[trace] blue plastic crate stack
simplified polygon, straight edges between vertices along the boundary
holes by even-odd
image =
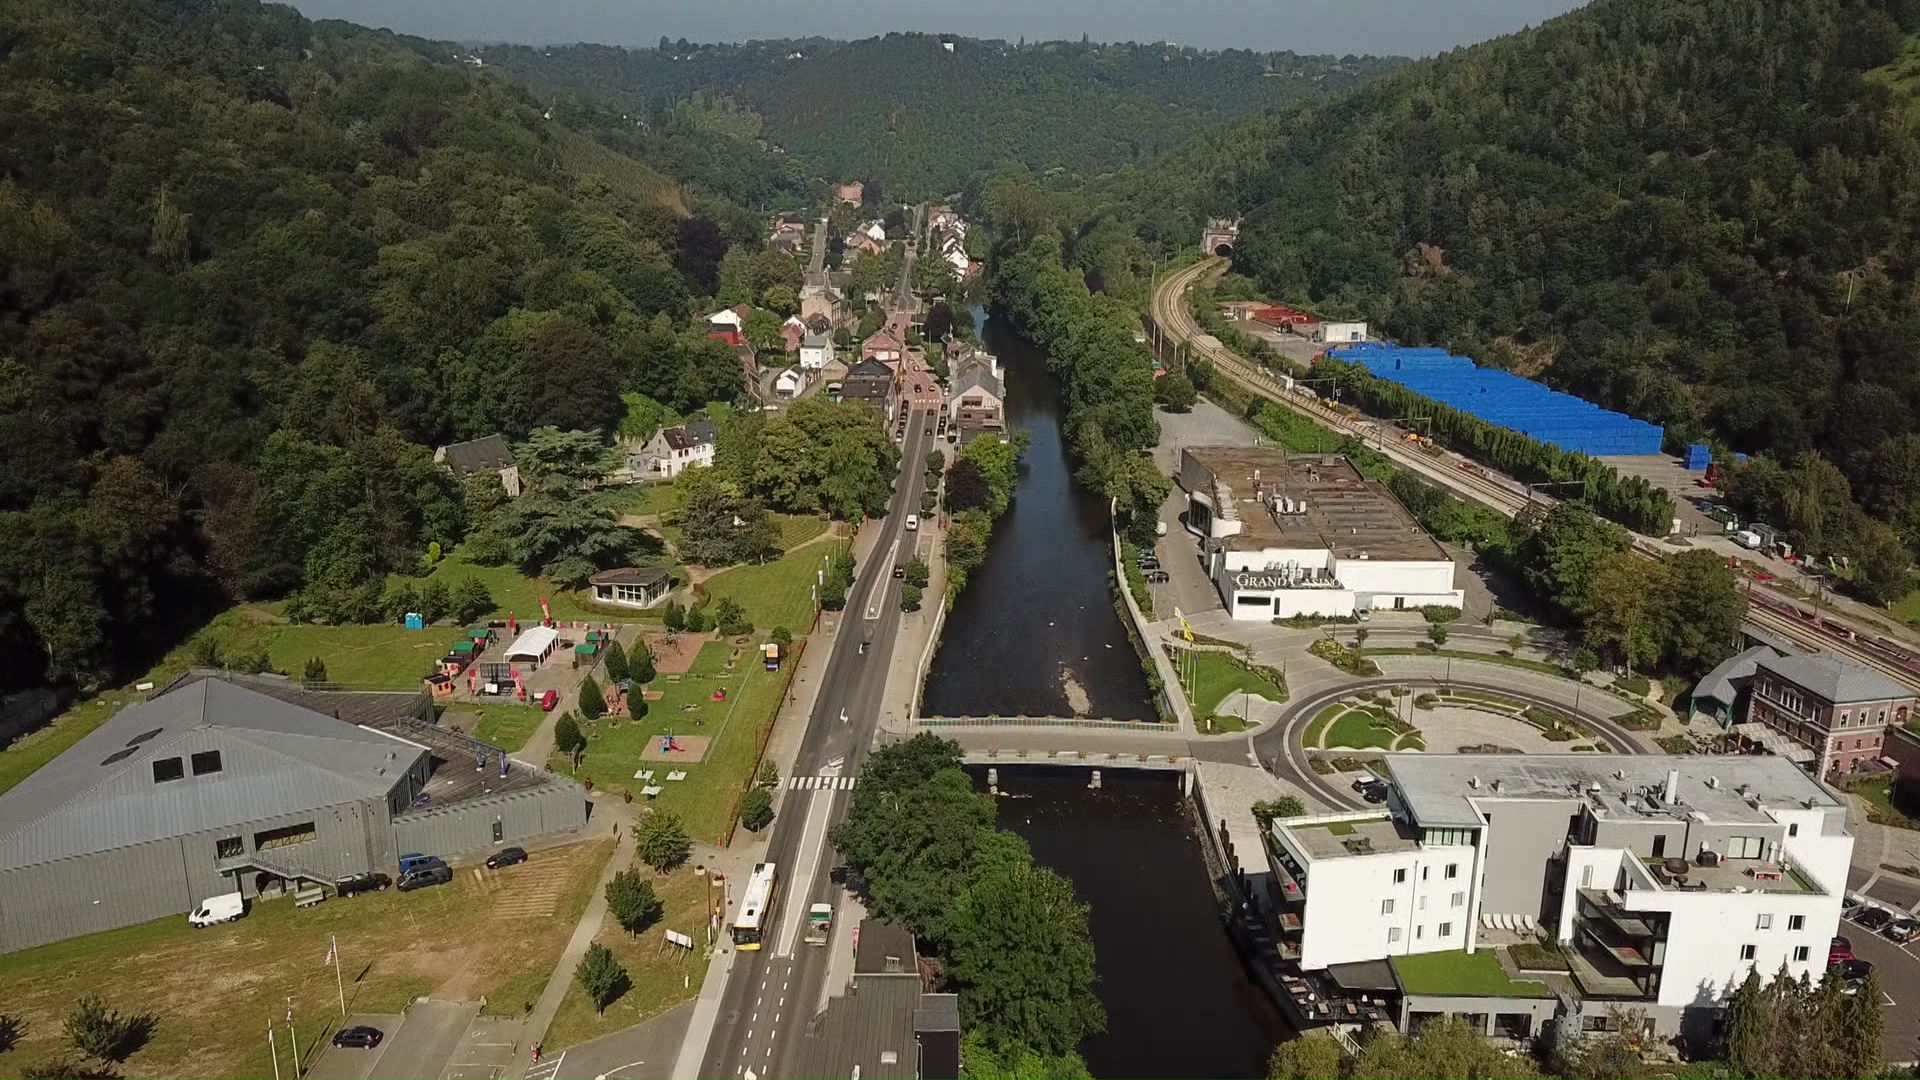
[[[1581,452],[1591,456],[1660,455],[1664,428],[1596,405],[1503,370],[1478,366],[1472,359],[1435,347],[1406,347],[1374,343],[1358,343],[1330,348],[1328,354],[1343,361],[1362,364],[1373,376],[1401,384],[1419,395],[1568,452]]]

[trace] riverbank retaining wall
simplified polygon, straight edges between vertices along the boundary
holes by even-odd
[[[1193,712],[1180,682],[1178,674],[1166,652],[1156,644],[1150,623],[1127,585],[1123,550],[1116,519],[1113,515],[1115,504],[1110,502],[1110,545],[1112,557],[1113,587],[1118,594],[1130,621],[1131,635],[1152,665],[1160,683],[1158,706],[1162,716],[1171,716],[1177,721],[1183,733],[1192,734],[1198,731]]]

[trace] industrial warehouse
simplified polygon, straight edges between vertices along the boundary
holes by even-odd
[[[402,854],[420,852],[447,855],[582,829],[587,818],[584,791],[573,782],[509,758],[503,749],[436,727],[427,694],[312,690],[282,678],[195,671],[115,716],[0,798],[0,951],[11,951],[189,911],[204,898],[236,891],[248,898],[337,883],[360,873],[394,869]]]
[[[1346,458],[1327,455],[1294,455],[1272,448],[1196,447],[1183,450],[1179,480],[1188,497],[1187,527],[1202,538],[1204,561],[1229,613],[1235,620],[1266,620],[1298,616],[1349,617],[1366,610],[1418,608],[1429,605],[1462,607],[1465,592],[1455,587],[1456,564],[1382,485],[1364,479]]]

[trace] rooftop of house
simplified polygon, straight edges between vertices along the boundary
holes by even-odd
[[[1913,691],[1863,666],[1830,654],[1816,654],[1760,659],[1758,666],[1834,705],[1915,698]]]
[[[846,380],[884,380],[890,383],[894,376],[893,368],[887,364],[876,359],[869,358],[852,365],[846,373]]]
[[[1416,836],[1404,825],[1384,812],[1374,816],[1320,815],[1316,818],[1295,819],[1275,822],[1273,828],[1291,837],[1296,848],[1311,860],[1325,860],[1414,850],[1419,846]]]
[[[957,374],[953,387],[949,392],[949,398],[955,398],[981,390],[997,399],[1005,398],[1003,384],[983,365],[974,363],[968,365],[964,372]]]
[[[653,586],[671,577],[671,569],[664,567],[622,567],[599,572],[588,578],[591,585],[628,585]]]
[[[822,348],[831,349],[833,345],[833,340],[830,334],[819,332],[810,332],[802,339],[802,348]]]
[[[1579,799],[1601,820],[1689,819],[1722,823],[1771,823],[1769,808],[1830,810],[1828,831],[1844,829],[1843,807],[1833,794],[1791,762],[1774,756],[1572,754],[1452,755],[1393,753],[1386,755],[1386,767],[1405,807],[1422,827],[1473,825],[1482,822],[1475,803],[1505,800]],[[1675,773],[1675,800],[1666,803],[1664,795],[1670,772]]]
[[[1691,694],[1695,700],[1711,700],[1731,706],[1738,695],[1737,681],[1748,679],[1753,675],[1762,659],[1778,658],[1781,654],[1770,646],[1762,644],[1747,649],[1723,661],[1702,678]]]
[[[1205,470],[1245,527],[1226,541],[1227,550],[1249,552],[1271,549],[1330,550],[1339,559],[1373,559],[1403,561],[1446,561],[1450,558],[1384,486],[1364,478],[1346,458],[1333,455],[1302,455],[1267,447],[1189,447],[1182,452]]]
[[[693,421],[682,426],[663,429],[661,435],[669,447],[676,450],[684,450],[714,443],[717,435],[714,425],[707,421]]]
[[[464,476],[472,473],[496,471],[514,465],[514,460],[510,447],[502,435],[495,434],[469,441],[449,444],[441,448],[439,456],[457,475]]]

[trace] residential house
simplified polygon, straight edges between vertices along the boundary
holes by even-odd
[[[862,1080],[955,1080],[960,1074],[960,1027],[957,995],[928,993],[922,985],[913,935],[904,929],[876,919],[864,919],[856,930],[852,978],[844,992],[834,994],[799,1038],[795,1076],[856,1077]]]
[[[1703,1036],[1720,1022],[1725,1001],[1749,973],[1817,979],[1826,971],[1830,938],[1837,931],[1853,847],[1844,803],[1785,759],[1769,756],[1645,756],[1595,753],[1478,755],[1391,753],[1385,756],[1386,799],[1382,809],[1275,820],[1266,836],[1271,876],[1261,908],[1272,914],[1280,955],[1342,987],[1365,982],[1371,965],[1388,964],[1387,988],[1402,995],[1396,1019],[1403,1031],[1445,1012],[1467,1019],[1487,1033],[1526,1040],[1562,1007],[1544,984],[1502,975],[1498,956],[1473,958],[1543,932],[1561,944],[1571,1024],[1590,1031],[1614,1008],[1640,1009],[1659,1035]],[[1450,963],[1419,962],[1419,954],[1453,953]]]
[[[1761,660],[1780,657],[1782,652],[1761,643],[1723,661],[1700,680],[1689,696],[1689,720],[1702,716],[1718,721],[1723,728],[1731,728],[1746,712],[1750,684]]]
[[[743,389],[751,396],[757,396],[760,391],[760,381],[761,371],[756,352],[751,343],[743,340],[731,347],[740,365]]]
[[[946,406],[951,424],[963,430],[970,428],[999,430],[1004,428],[1004,386],[985,364],[969,363],[962,373],[957,373],[947,394]]]
[[[434,460],[445,465],[461,480],[477,473],[492,472],[498,476],[506,493],[511,497],[518,497],[522,492],[522,482],[510,448],[502,435],[494,434],[479,439],[442,446],[436,450]]]
[[[842,293],[829,285],[819,284],[806,284],[800,291],[800,317],[812,327],[815,317],[824,318],[831,326],[845,321],[849,316],[849,310]]]
[[[1744,735],[1758,734],[1750,725],[1758,725],[1791,739],[1794,746],[1777,750],[1804,762],[1815,776],[1841,780],[1881,754],[1887,727],[1903,727],[1919,702],[1912,690],[1854,662],[1828,653],[1807,656],[1759,657],[1751,680],[1747,722],[1734,730]]]
[[[737,346],[745,343],[745,338],[741,331],[736,327],[724,325],[717,325],[710,328],[706,336],[710,339],[722,341],[731,346]]]
[[[788,316],[780,330],[785,346],[785,351],[790,353],[798,350],[802,341],[808,332],[807,324],[798,314]]]
[[[799,365],[804,370],[820,370],[834,360],[834,345],[831,335],[823,333],[809,333],[803,340],[799,352]]]
[[[832,186],[832,195],[835,200],[853,205],[860,205],[864,200],[864,183],[859,181],[836,184]]]
[[[736,331],[743,329],[745,319],[752,313],[752,308],[748,305],[744,304],[725,309],[708,316],[707,321],[713,327],[729,327]]]
[[[857,251],[864,255],[876,255],[885,251],[885,240],[877,240],[866,232],[858,230],[846,239],[846,245],[848,249]]]
[[[833,323],[827,316],[817,314],[806,319],[806,324],[808,331],[816,333],[831,333],[833,329]]]
[[[863,359],[874,359],[889,364],[898,364],[904,354],[906,346],[903,337],[890,328],[881,328],[862,342],[861,354]]]
[[[691,466],[711,466],[717,435],[713,424],[704,420],[691,422],[683,426],[662,429],[634,456],[632,468],[636,475],[650,479],[672,479]]]
[[[623,567],[597,573],[588,578],[594,600],[603,604],[641,609],[654,607],[663,602],[672,590],[671,571],[665,567]]]
[[[777,395],[790,398],[798,396],[807,384],[807,377],[803,369],[789,368],[780,372],[775,379],[774,391]]]
[[[895,369],[878,360],[869,358],[852,365],[841,382],[840,400],[862,402],[883,413],[888,421],[892,419],[895,396],[894,391],[897,381]]]

